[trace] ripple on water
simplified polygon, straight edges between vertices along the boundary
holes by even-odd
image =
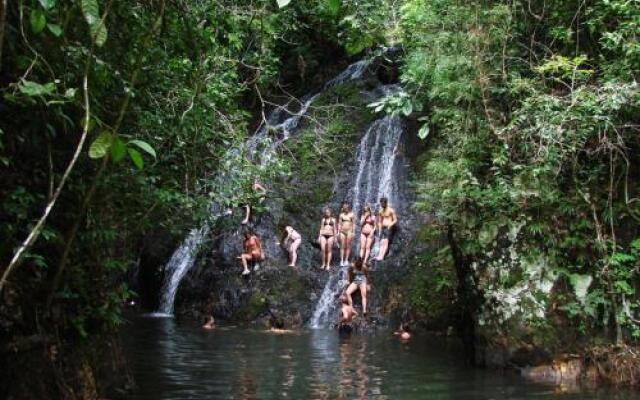
[[[418,336],[408,344],[402,344],[389,335],[341,338],[332,330],[316,330],[290,335],[276,335],[261,331],[238,328],[219,327],[212,331],[205,331],[192,322],[181,322],[171,318],[135,318],[126,329],[123,339],[138,389],[129,397],[135,400],[150,399],[297,399],[416,399],[495,400],[546,399],[576,400],[607,399],[626,400],[634,398],[629,392],[566,392],[553,386],[532,384],[517,377],[466,367],[456,343]]]

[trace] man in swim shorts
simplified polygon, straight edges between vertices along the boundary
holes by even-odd
[[[394,209],[388,206],[388,201],[386,197],[382,197],[380,200],[380,204],[381,208],[378,214],[377,220],[378,226],[378,230],[380,233],[380,248],[376,260],[380,261],[383,260],[388,250],[389,240],[392,228],[397,222],[397,215]]]

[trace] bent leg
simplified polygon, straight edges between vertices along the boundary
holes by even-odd
[[[351,306],[353,306],[352,295],[358,287],[355,283],[350,283],[348,287],[347,288],[345,293],[347,297],[348,303]]]

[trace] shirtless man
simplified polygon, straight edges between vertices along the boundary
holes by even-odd
[[[243,270],[242,275],[247,275],[251,272],[248,267],[248,262],[255,261],[254,271],[259,268],[257,262],[264,259],[264,256],[261,243],[258,237],[254,233],[247,231],[244,235],[243,249],[244,251],[238,258],[242,261]]]
[[[381,261],[383,260],[388,250],[389,240],[392,228],[397,222],[397,216],[395,210],[388,206],[388,201],[386,197],[382,197],[380,200],[380,204],[381,208],[377,218],[378,230],[380,233],[380,248],[376,260]]]

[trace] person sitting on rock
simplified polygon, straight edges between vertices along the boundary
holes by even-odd
[[[238,257],[242,262],[243,270],[242,275],[248,275],[250,272],[248,265],[249,262],[254,262],[254,271],[256,271],[260,268],[258,262],[264,259],[264,256],[261,243],[258,237],[254,233],[250,231],[246,231],[244,234],[243,248],[244,252]]]
[[[251,191],[256,198],[258,203],[262,203],[266,196],[266,192],[267,192],[266,188],[256,181],[251,184]],[[240,224],[245,225],[249,223],[251,215],[251,205],[252,204],[248,203],[244,205],[245,211],[245,218]]]
[[[353,306],[352,295],[356,290],[360,289],[363,316],[367,316],[367,292],[369,288],[368,281],[368,269],[362,259],[358,258],[349,268],[348,273],[348,280],[349,284],[345,292],[349,305]]]
[[[215,328],[215,321],[213,316],[212,315],[208,315],[205,321],[205,323],[202,327],[202,328],[207,330],[211,330]]]
[[[290,226],[286,226],[285,230],[287,234],[283,242],[283,245],[289,254],[289,267],[295,267],[297,259],[297,250],[301,243],[301,235],[295,230]]]

